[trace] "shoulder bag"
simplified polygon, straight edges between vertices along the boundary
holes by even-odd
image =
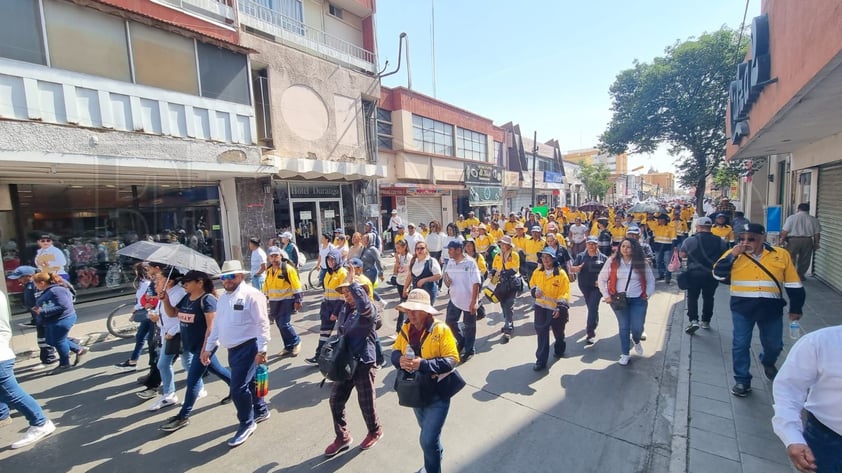
[[[345,334],[337,334],[330,337],[321,350],[319,354],[318,363],[319,369],[325,379],[332,381],[340,382],[352,379],[358,364],[358,360],[350,350]],[[356,319],[351,327],[355,326],[359,319],[359,316],[355,314]]]
[[[630,282],[631,276],[634,270],[633,267],[630,267],[629,274],[625,287],[623,292],[617,292],[611,295],[611,300],[610,304],[612,308],[616,311],[620,311],[625,309],[628,305],[627,298],[627,290]]]
[[[406,407],[418,408],[428,406],[432,401],[436,393],[436,380],[430,373],[423,373],[419,371],[409,372],[403,369],[399,369],[394,384],[394,388],[398,395],[399,405]],[[430,332],[426,330],[421,339],[420,344],[422,346]],[[399,336],[404,337],[409,345],[409,340],[402,330]],[[416,356],[420,356],[420,349],[419,352]]]

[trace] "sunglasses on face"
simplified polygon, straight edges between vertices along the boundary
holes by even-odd
[[[422,251],[426,250],[426,247],[418,247],[417,246],[416,251]]]
[[[235,274],[227,274],[229,275],[224,275],[220,276],[220,280],[224,281],[228,281],[233,280],[235,279],[237,275]]]

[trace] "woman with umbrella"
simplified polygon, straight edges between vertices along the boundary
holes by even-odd
[[[166,291],[159,294],[167,317],[178,317],[180,324],[180,331],[183,355],[189,365],[185,398],[179,413],[161,426],[161,430],[172,432],[189,424],[189,416],[203,388],[202,378],[207,371],[214,373],[229,386],[231,381],[230,371],[221,365],[213,352],[210,357],[210,363],[207,367],[201,362],[200,355],[213,326],[217,300],[213,293],[214,289],[213,283],[208,275],[200,271],[190,270],[182,278],[182,285],[187,294],[178,302],[170,301]],[[230,395],[222,399],[223,404],[230,402]]]

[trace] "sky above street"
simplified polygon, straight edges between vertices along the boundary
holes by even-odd
[[[406,31],[409,39],[412,89],[488,118],[498,125],[511,121],[521,125],[521,130],[530,137],[537,130],[539,142],[558,138],[563,152],[595,146],[611,118],[609,88],[620,71],[630,68],[635,58],[645,63],[663,54],[665,47],[726,25],[732,28],[740,27],[746,5],[745,0],[593,0],[587,1],[553,0],[378,0],[376,21],[380,68],[389,60],[389,72],[397,65],[399,34]],[[663,149],[651,155],[638,155],[630,157],[630,169],[641,164],[646,172],[652,164],[659,171],[674,171],[673,160]],[[382,80],[386,87],[407,86],[407,67],[404,61],[400,72]],[[748,0],[747,24],[760,13],[760,0]],[[435,91],[433,77],[433,3],[435,11]]]

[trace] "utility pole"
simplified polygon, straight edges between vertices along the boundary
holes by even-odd
[[[531,194],[532,208],[536,207],[535,184],[536,174],[536,170],[537,166],[536,163],[538,150],[537,135],[537,130],[534,133],[533,159],[532,182]]]

